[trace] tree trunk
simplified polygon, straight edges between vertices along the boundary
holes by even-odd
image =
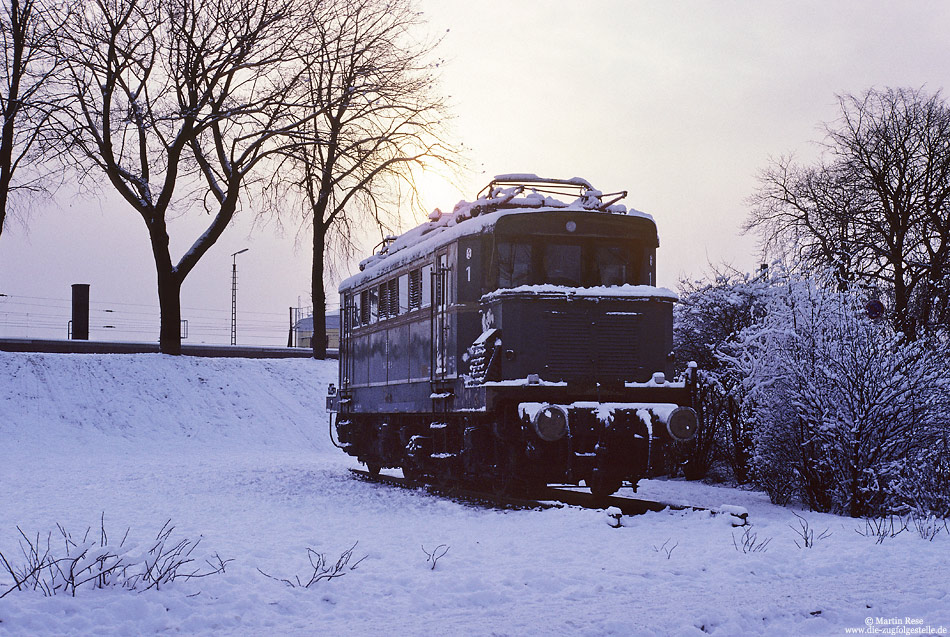
[[[149,227],[150,238],[156,267],[160,313],[160,334],[159,338],[160,350],[163,354],[176,355],[181,355],[181,304],[180,297],[182,280],[172,264],[169,249],[169,240],[163,222],[153,222]]]
[[[9,74],[5,108],[3,114],[3,125],[0,134],[0,236],[2,234],[7,208],[8,196],[14,169],[14,161],[15,129],[20,109],[20,80],[25,71],[23,60],[27,27],[21,21],[29,15],[29,6],[27,10],[27,16],[22,15],[18,0],[11,0],[9,14],[11,21],[12,38],[7,55],[12,52],[12,61],[8,69]]]
[[[2,235],[7,209],[8,195],[12,183],[13,169],[14,124],[16,115],[14,102],[17,98],[13,96],[11,90],[5,119],[0,136],[0,235]]]
[[[311,289],[313,308],[313,333],[312,342],[313,358],[323,361],[327,356],[326,327],[326,296],[324,284],[325,232],[321,231],[320,223],[315,219],[314,224]]]
[[[906,336],[910,340],[916,340],[917,336],[916,324],[913,317],[910,314],[910,294],[905,279],[904,266],[903,260],[892,257],[891,261],[894,269],[894,286],[893,291],[894,295],[895,317],[895,328]]]
[[[158,284],[160,311],[160,349],[162,353],[172,355],[181,355],[181,332],[180,283],[173,272],[164,273],[159,270]]]

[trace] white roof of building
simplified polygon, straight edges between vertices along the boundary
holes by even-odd
[[[312,332],[314,328],[313,325],[313,315],[301,319],[295,324],[294,329],[299,332]],[[340,317],[339,312],[328,312],[326,315],[326,329],[339,329],[340,325]]]

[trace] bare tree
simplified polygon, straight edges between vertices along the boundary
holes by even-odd
[[[762,231],[766,252],[786,256],[810,270],[831,269],[840,289],[847,289],[854,278],[857,267],[855,250],[857,242],[857,230],[854,212],[861,209],[858,193],[847,170],[839,165],[820,162],[817,166],[806,167],[795,164],[791,157],[783,157],[776,160],[760,174],[760,188],[753,199],[755,209],[747,227]]]
[[[345,253],[350,249],[359,219],[368,219],[385,233],[395,207],[417,197],[415,175],[429,164],[455,165],[455,150],[443,139],[446,105],[436,91],[432,55],[435,44],[417,38],[422,19],[411,0],[337,0],[320,4],[315,27],[317,41],[305,53],[309,62],[305,76],[309,113],[298,117],[308,123],[301,135],[304,140],[318,139],[320,143],[302,143],[286,154],[278,172],[278,188],[312,226],[312,292],[314,328],[312,343],[314,358],[326,358],[324,270],[330,261],[330,245]]]
[[[303,143],[289,135],[299,127],[299,79],[303,69],[299,44],[311,36],[306,11],[291,0],[96,0],[91,3],[76,2],[66,27],[57,39],[58,52],[66,64],[58,85],[68,105],[57,120],[60,133],[85,176],[101,175],[145,221],[156,269],[161,317],[160,342],[163,353],[178,354],[181,350],[180,321],[180,294],[183,281],[228,226],[265,159],[288,144]],[[170,254],[169,217],[201,205],[210,218],[207,227],[177,261]]]
[[[2,233],[8,210],[10,195],[17,190],[32,191],[42,190],[43,182],[35,177],[18,183],[13,180],[21,167],[31,159],[31,152],[40,136],[44,131],[51,107],[43,94],[47,80],[56,67],[55,58],[48,54],[47,43],[54,30],[46,20],[56,14],[46,11],[33,0],[7,0],[0,11],[0,37],[3,47],[0,88],[0,117],[2,121],[0,132],[0,235]]]
[[[929,95],[921,89],[870,90],[861,96],[845,95],[840,97],[841,118],[825,127],[824,158],[813,167],[802,167],[785,158],[774,162],[760,176],[760,188],[752,198],[753,210],[746,227],[762,232],[767,248],[792,250],[808,268],[832,268],[842,289],[856,279],[866,284],[879,286],[891,293],[894,326],[913,339],[922,323],[948,319],[947,275],[950,271],[950,110],[939,92]]]

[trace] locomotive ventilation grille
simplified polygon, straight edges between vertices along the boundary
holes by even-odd
[[[575,378],[613,378],[628,379],[634,371],[642,366],[638,344],[640,333],[641,316],[637,313],[605,313],[593,317],[553,311],[548,313],[549,325],[546,342],[547,363],[546,378],[568,380]]]

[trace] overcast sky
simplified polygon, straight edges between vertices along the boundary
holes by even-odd
[[[459,198],[471,198],[497,173],[528,172],[551,177],[585,177],[603,191],[629,190],[625,204],[653,215],[659,228],[658,283],[674,289],[681,277],[702,277],[710,265],[727,264],[746,271],[759,262],[756,239],[739,232],[758,173],[772,156],[793,152],[805,161],[815,156],[822,123],[837,117],[836,93],[860,93],[870,87],[906,86],[940,90],[950,84],[950,4],[942,2],[707,2],[426,0],[421,3],[433,36],[442,36],[442,85],[453,106],[455,138],[467,147],[472,169],[457,190],[433,177],[425,183],[428,206],[450,209]],[[91,338],[156,341],[158,320],[154,270],[143,221],[105,190],[101,198],[78,198],[67,192],[6,227],[0,241],[0,303],[0,337],[65,337],[71,283],[90,283],[93,308]],[[232,252],[248,247],[238,258],[238,343],[283,344],[289,307],[309,303],[309,253],[295,227],[253,226],[253,211],[245,211],[184,281],[183,316],[191,322],[189,341],[229,342]],[[190,245],[208,219],[180,219],[171,228],[174,258]]]

